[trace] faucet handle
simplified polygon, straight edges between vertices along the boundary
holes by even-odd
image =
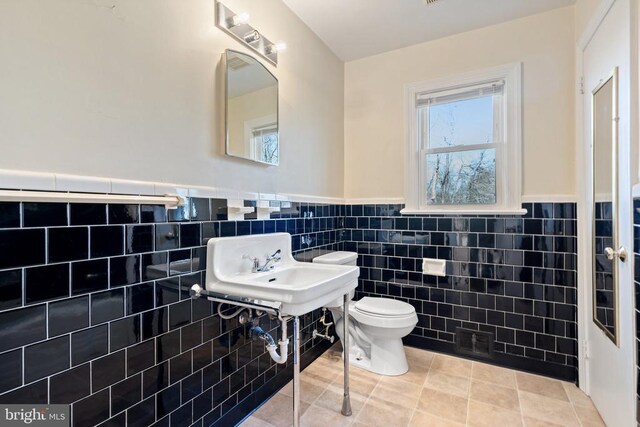
[[[252,264],[253,271],[257,271],[256,270],[259,266],[259,258],[257,257],[253,257],[247,254],[243,254],[242,258],[245,259],[249,259],[252,263]]]
[[[282,258],[279,256],[277,256],[281,253],[281,249],[279,249],[271,255],[266,258],[269,260],[273,260],[278,261]]]

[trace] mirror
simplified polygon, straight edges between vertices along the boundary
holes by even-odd
[[[261,63],[251,56],[231,50],[226,50],[224,57],[226,72],[226,154],[270,165],[279,165],[278,101],[278,81]]]
[[[617,344],[617,284],[618,266],[614,248],[618,248],[617,226],[616,222],[617,208],[617,67],[611,76],[598,85],[592,92],[592,139],[594,220],[593,227],[593,320],[613,342]]]

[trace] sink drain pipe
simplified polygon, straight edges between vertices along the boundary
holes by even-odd
[[[278,364],[282,364],[286,363],[288,356],[289,339],[287,337],[287,318],[281,318],[282,335],[282,339],[278,342],[279,346],[280,354],[277,353],[278,346],[272,336],[261,328],[260,326],[253,326],[250,330],[251,337],[255,336],[266,343],[266,348],[273,360]]]

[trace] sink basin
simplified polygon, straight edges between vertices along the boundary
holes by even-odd
[[[233,237],[227,237],[210,239],[207,246],[207,274],[206,287],[207,291],[239,298],[280,303],[282,314],[298,316],[318,308],[355,289],[360,268],[353,266],[316,264],[295,261],[291,252],[291,236],[287,233],[268,234]],[[281,260],[275,263],[273,269],[263,272],[252,272],[253,262],[247,257],[258,257],[262,266],[267,256],[276,252],[280,250]]]

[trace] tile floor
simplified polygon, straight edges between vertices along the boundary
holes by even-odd
[[[590,427],[605,426],[590,399],[573,384],[503,368],[407,347],[406,351],[410,369],[405,375],[394,377],[381,376],[355,367],[351,368],[350,388],[353,416],[345,417],[340,414],[342,399],[342,364],[339,347],[332,347],[301,373],[301,425],[305,427],[336,427],[340,426],[365,427],[379,426],[384,427],[421,426],[445,427],[454,426],[525,426],[529,427],[578,426]],[[286,427],[292,425],[292,384],[291,382],[241,424],[242,427]]]

